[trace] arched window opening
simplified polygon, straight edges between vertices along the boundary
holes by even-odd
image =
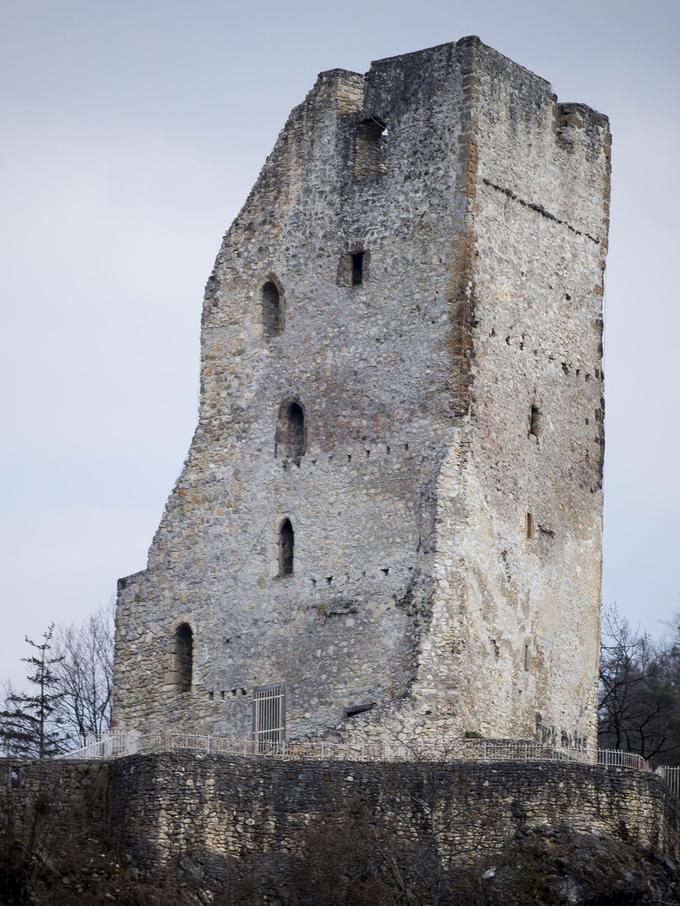
[[[385,171],[384,153],[387,134],[387,129],[385,123],[377,118],[371,116],[358,123],[355,139],[354,176],[360,179],[365,179]]]
[[[191,628],[186,622],[178,626],[174,634],[174,674],[176,691],[180,693],[189,692],[192,686],[193,660],[193,633]]]
[[[290,404],[288,414],[288,436],[289,456],[298,466],[305,451],[305,437],[304,414],[302,407],[298,403],[294,402]]]
[[[262,288],[263,324],[265,337],[270,338],[275,336],[281,333],[283,328],[283,313],[281,296],[278,286],[272,281],[267,281]]]
[[[279,532],[279,576],[293,575],[294,553],[294,533],[292,525],[289,519],[285,519],[281,525]]]
[[[282,442],[285,460],[290,460],[299,466],[302,457],[305,453],[306,443],[305,417],[303,407],[296,401],[289,401],[282,406],[279,417],[279,428],[277,434],[277,444]]]

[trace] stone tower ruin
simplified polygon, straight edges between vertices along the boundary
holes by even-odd
[[[261,739],[362,736],[535,738],[565,744],[595,744],[601,562],[603,425],[602,306],[609,205],[610,137],[607,118],[583,105],[558,103],[550,84],[471,37],[373,64],[366,75],[340,70],[324,71],[303,103],[293,110],[248,199],[224,239],[205,293],[202,317],[200,412],[192,445],[149,552],[147,569],[119,581],[113,719],[118,729],[164,728]]]

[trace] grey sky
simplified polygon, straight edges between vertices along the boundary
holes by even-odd
[[[680,509],[677,347],[680,326],[674,273],[679,244],[678,119],[680,4],[673,2],[468,2],[425,0],[378,2],[174,2],[170,0],[3,3],[0,24],[0,86],[3,136],[0,146],[0,298],[2,302],[2,572],[3,630],[0,634],[0,675],[19,677],[24,633],[38,635],[48,622],[79,619],[114,592],[116,578],[143,568],[149,543],[190,441],[196,417],[201,296],[223,233],[243,202],[291,107],[300,102],[321,70],[337,67],[365,71],[371,60],[477,34],[487,43],[551,81],[561,100],[582,101],[610,115],[614,137],[612,220],[606,303],[607,453],[604,597],[654,633],[680,604],[677,516]]]

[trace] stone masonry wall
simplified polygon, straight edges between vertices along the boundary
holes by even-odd
[[[289,738],[323,734],[457,737],[470,730],[492,737],[535,737],[593,746],[600,568],[602,429],[601,304],[609,193],[609,135],[606,119],[582,106],[558,104],[548,84],[472,38],[375,63],[365,76],[336,69],[322,74],[303,104],[295,108],[244,207],[227,233],[207,287],[203,307],[199,422],[189,453],[150,550],[147,569],[119,583],[113,718],[120,729],[158,726],[242,737],[250,734],[252,689],[270,683],[285,682]],[[292,401],[304,411],[304,455],[286,457],[281,412]],[[178,683],[174,632],[184,622],[193,632],[193,677],[188,692]],[[294,569],[279,576],[279,528],[287,518],[294,528]],[[279,287],[281,332],[268,336],[265,283]],[[352,285],[351,254],[364,251],[364,280]],[[343,722],[344,708],[373,704],[369,713]]]
[[[323,74],[304,104],[294,110],[247,203],[227,235],[208,286],[203,313],[200,421],[188,458],[151,548],[148,570],[121,583],[116,661],[115,719],[119,728],[158,723],[240,735],[250,732],[250,698],[253,686],[286,681],[289,735],[318,732],[340,721],[345,706],[405,698],[412,680],[432,591],[434,488],[441,458],[457,433],[448,339],[447,265],[452,238],[463,226],[456,155],[460,125],[450,112],[464,106],[461,68],[467,52],[449,45],[427,54],[429,79],[421,85],[422,61],[415,60],[403,79],[409,101],[390,118],[386,170],[355,177],[355,133],[365,114],[380,115],[386,101],[364,110],[364,77],[338,70]],[[280,406],[287,399],[297,399],[306,413],[306,451],[298,466],[277,455],[276,436]],[[178,695],[172,681],[172,636],[177,623],[187,621],[195,632],[194,683],[191,692]],[[277,280],[285,307],[283,333],[267,341],[262,332],[261,288],[270,277]],[[295,567],[292,576],[278,577],[277,528],[286,516],[295,529]],[[359,246],[371,255],[366,281],[350,287],[337,277],[342,257]],[[426,127],[433,143],[422,146],[421,129]]]
[[[387,833],[417,859],[428,851],[445,872],[461,865],[489,866],[497,853],[521,831],[548,826],[609,838],[678,858],[678,806],[656,775],[629,770],[563,763],[530,762],[372,763],[301,761],[172,753],[129,757],[109,762],[30,762],[0,759],[0,824],[7,830],[13,822],[20,839],[29,836],[40,851],[55,854],[84,844],[101,853],[127,851],[131,866],[151,878],[183,876],[188,885],[206,889],[230,884],[249,865],[277,877],[285,888],[287,872],[297,872],[306,847],[316,846],[321,833],[342,836],[344,826],[353,828],[352,847],[362,844],[356,836],[357,825]]]
[[[677,808],[656,776],[640,772],[560,763],[401,763],[389,764],[309,762],[171,754],[154,756],[136,756],[111,763],[113,819],[137,865],[154,872],[184,856],[190,859],[203,871],[216,877],[233,869],[235,862],[257,854],[274,864],[278,857],[298,853],[311,828],[331,825],[361,810],[375,826],[393,830],[406,841],[435,847],[445,870],[458,863],[490,859],[522,828],[547,825],[616,838],[676,856],[678,843]]]
[[[480,43],[471,42],[463,81],[470,109],[458,168],[467,175],[465,245],[452,262],[450,293],[454,371],[467,382],[468,417],[459,419],[460,435],[441,464],[436,488],[435,581],[427,633],[421,643],[416,673],[407,699],[352,721],[354,735],[369,734],[380,721],[384,737],[441,739],[472,731],[487,736],[524,736],[559,744],[596,746],[596,723],[601,565],[603,426],[602,299],[609,210],[610,140],[607,118],[582,105],[558,104],[548,83]],[[373,66],[390,70],[400,62],[387,60]],[[468,347],[455,331],[469,336]]]
[[[103,837],[109,832],[109,764],[104,762],[47,760],[40,761],[0,758],[0,814],[3,828],[7,829],[6,819],[13,822],[19,836],[35,834],[37,846],[48,850],[48,844],[55,840],[64,841],[84,837]]]
[[[460,727],[487,735],[526,735],[569,745],[596,745],[596,726],[601,566],[603,426],[602,301],[609,207],[610,136],[606,118],[584,106],[558,104],[548,83],[481,44],[475,73],[474,176],[469,229],[473,260],[466,302],[472,322],[471,417],[462,463],[459,449],[453,449],[439,476],[437,521],[438,579],[433,609],[443,617],[431,631],[438,643],[427,663],[431,686],[443,691]]]

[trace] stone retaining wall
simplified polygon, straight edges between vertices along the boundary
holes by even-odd
[[[431,859],[445,874],[459,865],[493,865],[493,856],[525,828],[549,826],[611,838],[678,858],[678,806],[657,776],[649,773],[579,764],[535,762],[363,763],[280,760],[180,753],[125,757],[111,762],[0,762],[0,803],[4,812],[29,825],[33,814],[47,805],[47,820],[41,823],[52,834],[101,840],[104,848],[118,842],[130,855],[133,865],[153,878],[178,873],[188,885],[209,888],[228,883],[246,867],[279,878],[298,870],[308,852],[349,842],[352,847],[393,846],[406,858]]]
[[[614,837],[677,856],[678,848],[678,818],[676,805],[656,775],[624,769],[558,763],[512,762],[393,763],[389,764],[293,761],[173,753],[122,759],[111,764],[113,820],[139,864],[151,870],[188,853],[200,864],[214,863],[215,858],[242,859],[257,853],[283,854],[297,851],[312,828],[364,819],[378,827],[386,827],[407,842],[434,844],[445,869],[458,861],[492,856],[524,826],[566,826],[576,831]]]
[[[103,840],[108,838],[110,813],[109,786],[110,764],[106,762],[86,761],[32,761],[0,758],[0,831],[13,831],[16,839],[26,842],[30,837],[35,852],[50,852],[57,842],[60,847],[72,840],[74,848],[85,838]]]

